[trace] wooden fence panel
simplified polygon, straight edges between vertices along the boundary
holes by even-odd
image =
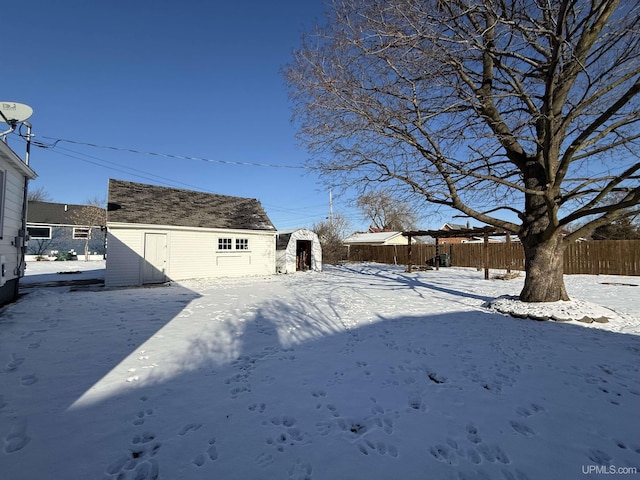
[[[640,240],[604,240],[572,243],[568,245],[564,255],[564,274],[585,274],[640,275]],[[406,265],[408,261],[407,246],[350,246],[345,253],[345,260],[361,262],[377,262],[389,264]],[[509,243],[492,243],[488,245],[489,268],[503,270],[524,270],[524,254],[522,246],[518,241]],[[469,243],[467,244],[440,244],[439,253],[450,255],[452,266],[483,268],[484,243]],[[412,265],[425,265],[435,257],[435,245],[415,244],[412,248]]]

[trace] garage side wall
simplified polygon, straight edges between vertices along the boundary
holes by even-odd
[[[193,278],[253,276],[272,275],[275,271],[275,235],[271,233],[240,231],[199,232],[194,231],[172,231],[169,239],[170,257],[168,275],[172,280],[180,280]],[[231,239],[232,250],[218,250],[220,238]],[[236,250],[236,240],[247,240],[248,250]]]
[[[140,226],[142,227],[108,225],[108,230],[106,271],[105,276],[105,286],[114,286],[141,285],[143,280],[145,233],[166,234],[166,254],[165,273],[167,280],[181,280],[199,278],[232,277],[271,275],[275,272],[275,234],[270,232],[234,230],[190,229],[171,227]],[[220,238],[230,240],[231,249],[219,250]],[[248,248],[238,249],[236,239]]]
[[[143,232],[131,229],[126,229],[108,228],[107,239],[107,251],[105,277],[105,286],[109,287],[118,286],[131,286],[142,284],[141,269],[143,254]]]

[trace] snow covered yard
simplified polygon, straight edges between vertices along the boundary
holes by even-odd
[[[579,478],[622,477],[640,467],[640,290],[634,277],[566,276],[568,293],[578,301],[568,306],[589,312],[597,304],[607,308],[612,320],[605,324],[539,322],[509,317],[483,308],[484,303],[502,295],[518,295],[523,279],[483,281],[483,271],[453,268],[407,274],[401,268],[370,263],[326,268],[324,272],[229,280],[193,281],[163,287],[98,291],[32,286],[18,302],[0,309],[0,472],[1,479],[327,479],[568,479]],[[61,262],[50,265],[29,264],[24,284],[54,280]],[[99,277],[101,266],[68,261],[63,266],[95,271],[81,275]]]

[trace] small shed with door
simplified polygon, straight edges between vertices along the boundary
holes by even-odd
[[[276,238],[276,269],[277,273],[292,273],[298,271],[322,271],[322,248],[317,234],[310,230],[302,228],[297,230],[278,231]]]
[[[228,277],[272,275],[275,271],[275,242],[276,230],[257,199],[221,195],[110,179],[107,212],[107,255],[105,279],[105,286],[133,286],[196,278]]]

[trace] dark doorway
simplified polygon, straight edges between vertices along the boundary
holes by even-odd
[[[296,240],[296,271],[305,271],[311,269],[311,248],[312,242],[309,240]]]

